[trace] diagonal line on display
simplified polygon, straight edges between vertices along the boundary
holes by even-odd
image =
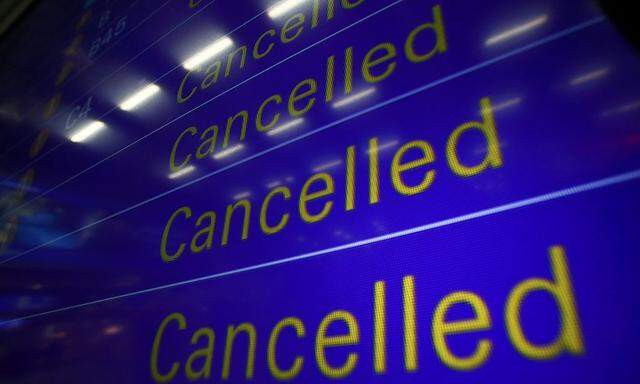
[[[383,235],[320,250],[273,261],[191,279],[141,290],[92,301],[60,308],[0,322],[0,326],[8,325],[13,322],[17,322],[27,320],[113,301],[205,281],[218,279],[239,274],[268,268],[342,251],[429,231],[435,229],[490,216],[563,198],[620,184],[640,179],[640,169],[620,174],[529,198],[462,215]]]

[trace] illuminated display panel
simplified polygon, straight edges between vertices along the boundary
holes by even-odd
[[[37,1],[0,42],[0,178],[0,383],[80,382],[348,382],[352,383],[477,382],[637,382],[635,345],[639,342],[637,269],[640,168],[640,62],[638,55],[593,1],[359,0],[138,0]]]

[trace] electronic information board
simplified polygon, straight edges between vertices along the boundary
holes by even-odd
[[[521,0],[136,0],[38,1],[0,43],[0,383],[286,383],[635,383],[640,377],[635,365],[640,338],[639,227],[640,203],[640,57],[593,0]]]

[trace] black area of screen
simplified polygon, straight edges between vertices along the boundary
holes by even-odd
[[[626,0],[599,0],[600,5],[603,10],[616,26],[621,33],[632,43],[637,50],[640,50],[640,27],[638,23],[640,22],[640,15],[637,11],[638,6],[637,2]]]

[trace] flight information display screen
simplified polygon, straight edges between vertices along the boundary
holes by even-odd
[[[408,383],[634,383],[640,379],[634,367],[640,335],[639,261],[640,173],[640,56],[592,0],[160,0],[37,0],[0,41],[0,383],[181,383],[185,382]]]

